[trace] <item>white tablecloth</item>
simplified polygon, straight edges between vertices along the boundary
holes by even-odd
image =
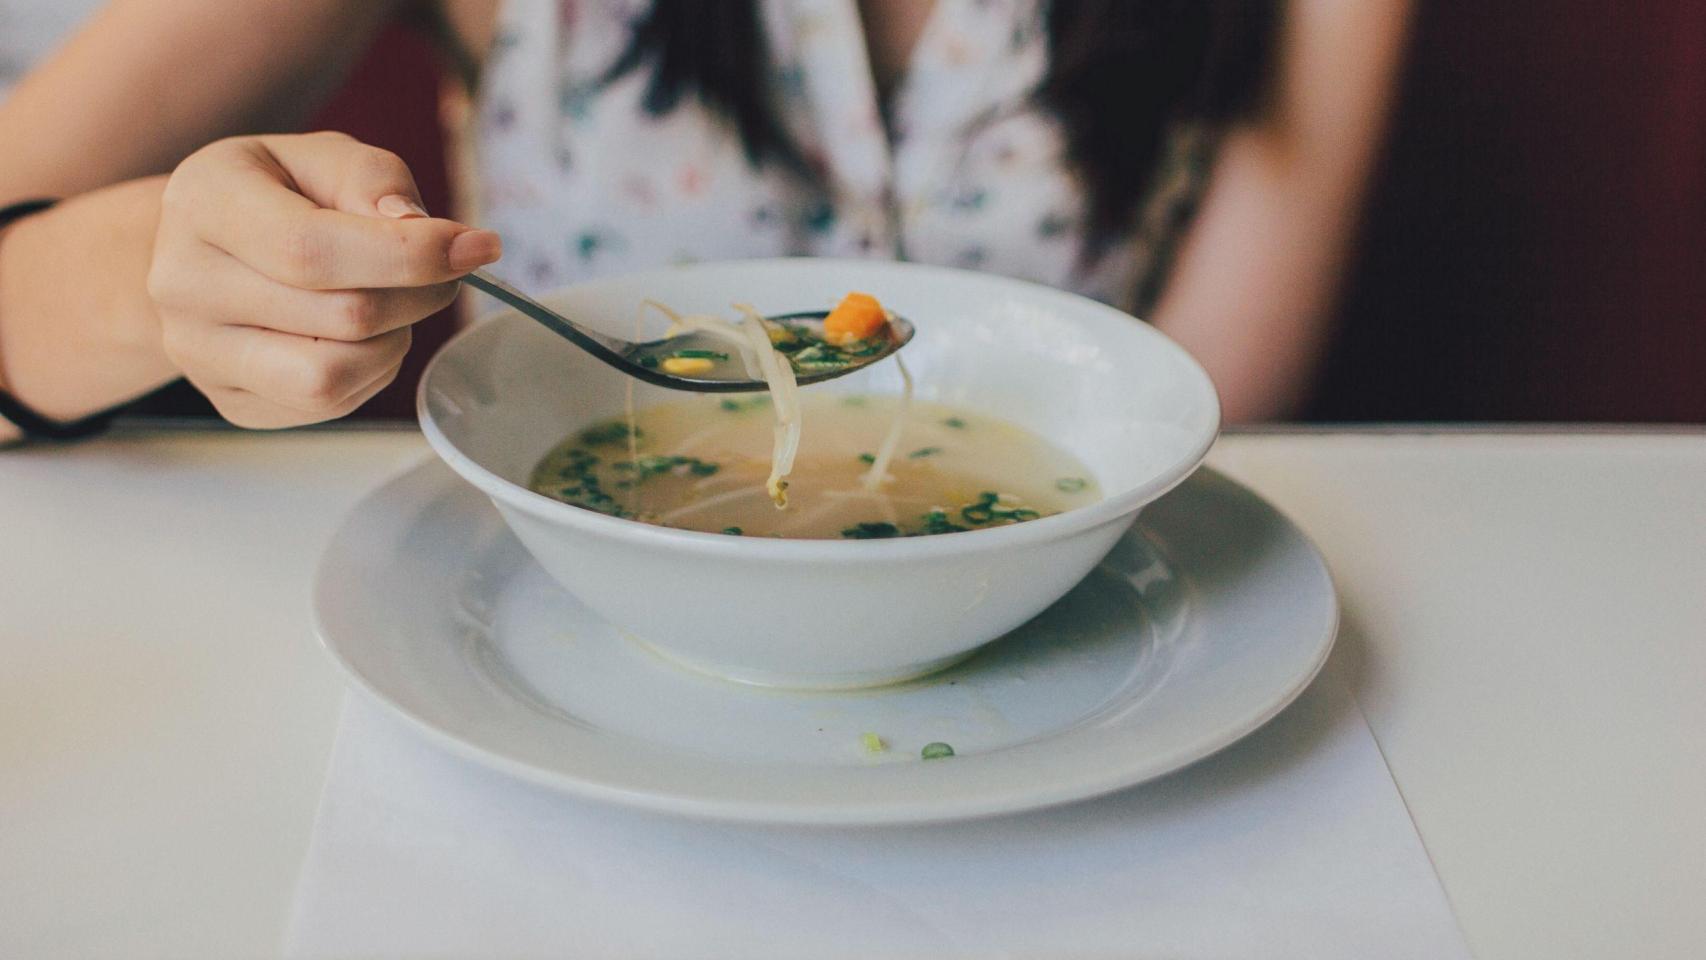
[[[1706,726],[1706,430],[1296,432],[1225,436],[1210,459],[1291,514],[1332,562],[1343,596],[1345,672],[1476,956],[1490,960],[1699,960],[1706,933],[1706,770],[1699,736]],[[334,429],[277,434],[122,429],[89,443],[0,454],[0,958],[218,958],[278,956],[294,911],[298,949],[330,942],[302,922],[330,916],[295,901],[310,841],[309,876],[324,869],[315,817],[345,698],[343,679],[308,630],[307,578],[339,518],[377,482],[428,455],[417,432]],[[1264,892],[1254,889],[1177,957],[1206,956]],[[507,921],[536,906],[560,908],[546,896],[510,903]],[[344,784],[348,748],[330,772]],[[1106,841],[1126,852],[1142,838]],[[361,897],[402,896],[376,886]]]
[[[1231,749],[1169,778],[1102,799],[1015,817],[928,827],[845,829],[749,827],[671,819],[571,800],[439,751],[360,693],[347,702],[288,937],[291,957],[991,957],[1411,958],[1441,960],[1469,955],[1431,866],[1361,714],[1339,678],[1329,672],[1273,723]]]

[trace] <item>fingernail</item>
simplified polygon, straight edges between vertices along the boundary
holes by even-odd
[[[502,251],[501,239],[495,232],[488,230],[470,230],[454,237],[448,250],[448,265],[452,270],[466,271],[494,262],[500,258]]]
[[[424,208],[411,198],[401,194],[392,194],[381,198],[376,204],[378,211],[385,216],[398,219],[430,216]]]

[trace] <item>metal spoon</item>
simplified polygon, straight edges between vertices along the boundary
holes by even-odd
[[[546,307],[520,291],[482,270],[463,276],[461,281],[507,304],[615,368],[641,380],[667,388],[700,392],[747,392],[767,390],[765,381],[749,379],[741,363],[717,363],[702,375],[684,376],[665,373],[661,368],[662,361],[681,352],[700,350],[728,354],[728,345],[696,331],[660,340],[635,343],[589,330]],[[854,358],[851,364],[825,369],[796,367],[797,381],[803,385],[834,379],[889,357],[910,341],[915,331],[911,323],[896,316],[891,324],[890,339],[883,349],[869,356]],[[768,316],[767,321],[805,327],[821,337],[821,323],[828,311],[817,311]]]

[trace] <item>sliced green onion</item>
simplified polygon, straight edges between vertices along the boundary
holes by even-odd
[[[974,524],[985,524],[994,519],[994,504],[999,496],[992,492],[984,492],[978,501],[972,504],[965,505],[960,511],[961,516],[966,522]]]
[[[943,509],[933,509],[923,517],[924,525],[922,535],[933,535],[964,531],[968,528],[951,522]]]
[[[924,746],[921,750],[921,758],[927,760],[947,758],[955,756],[954,747],[944,742],[932,742]]]
[[[581,433],[579,439],[581,443],[590,446],[596,446],[616,443],[629,439],[629,426],[621,420],[612,420],[588,428]],[[636,439],[643,437],[643,432],[636,428],[633,434]]]
[[[674,472],[681,468],[695,476],[705,477],[717,474],[721,465],[691,457],[658,455],[648,455],[631,462],[624,461],[614,464],[614,470],[637,474],[633,482],[640,482],[652,477]]]
[[[883,522],[864,522],[841,531],[842,538],[851,539],[870,539],[891,538],[900,536],[900,531],[894,524]]]
[[[991,491],[983,491],[976,502],[963,506],[960,511],[962,519],[975,525],[983,525],[998,520],[1006,520],[1016,522],[1038,519],[1041,515],[1038,511],[1024,506],[1002,507],[999,502],[1001,498],[999,493]]]

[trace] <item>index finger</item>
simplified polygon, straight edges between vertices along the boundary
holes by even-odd
[[[289,187],[295,177],[272,153],[251,141],[227,163],[210,164],[202,174],[208,179],[189,213],[201,238],[277,281],[295,287],[318,290],[424,286],[453,280],[501,256],[501,243],[495,233],[439,218],[390,219],[324,208]],[[337,162],[336,151],[321,150],[316,162]]]

